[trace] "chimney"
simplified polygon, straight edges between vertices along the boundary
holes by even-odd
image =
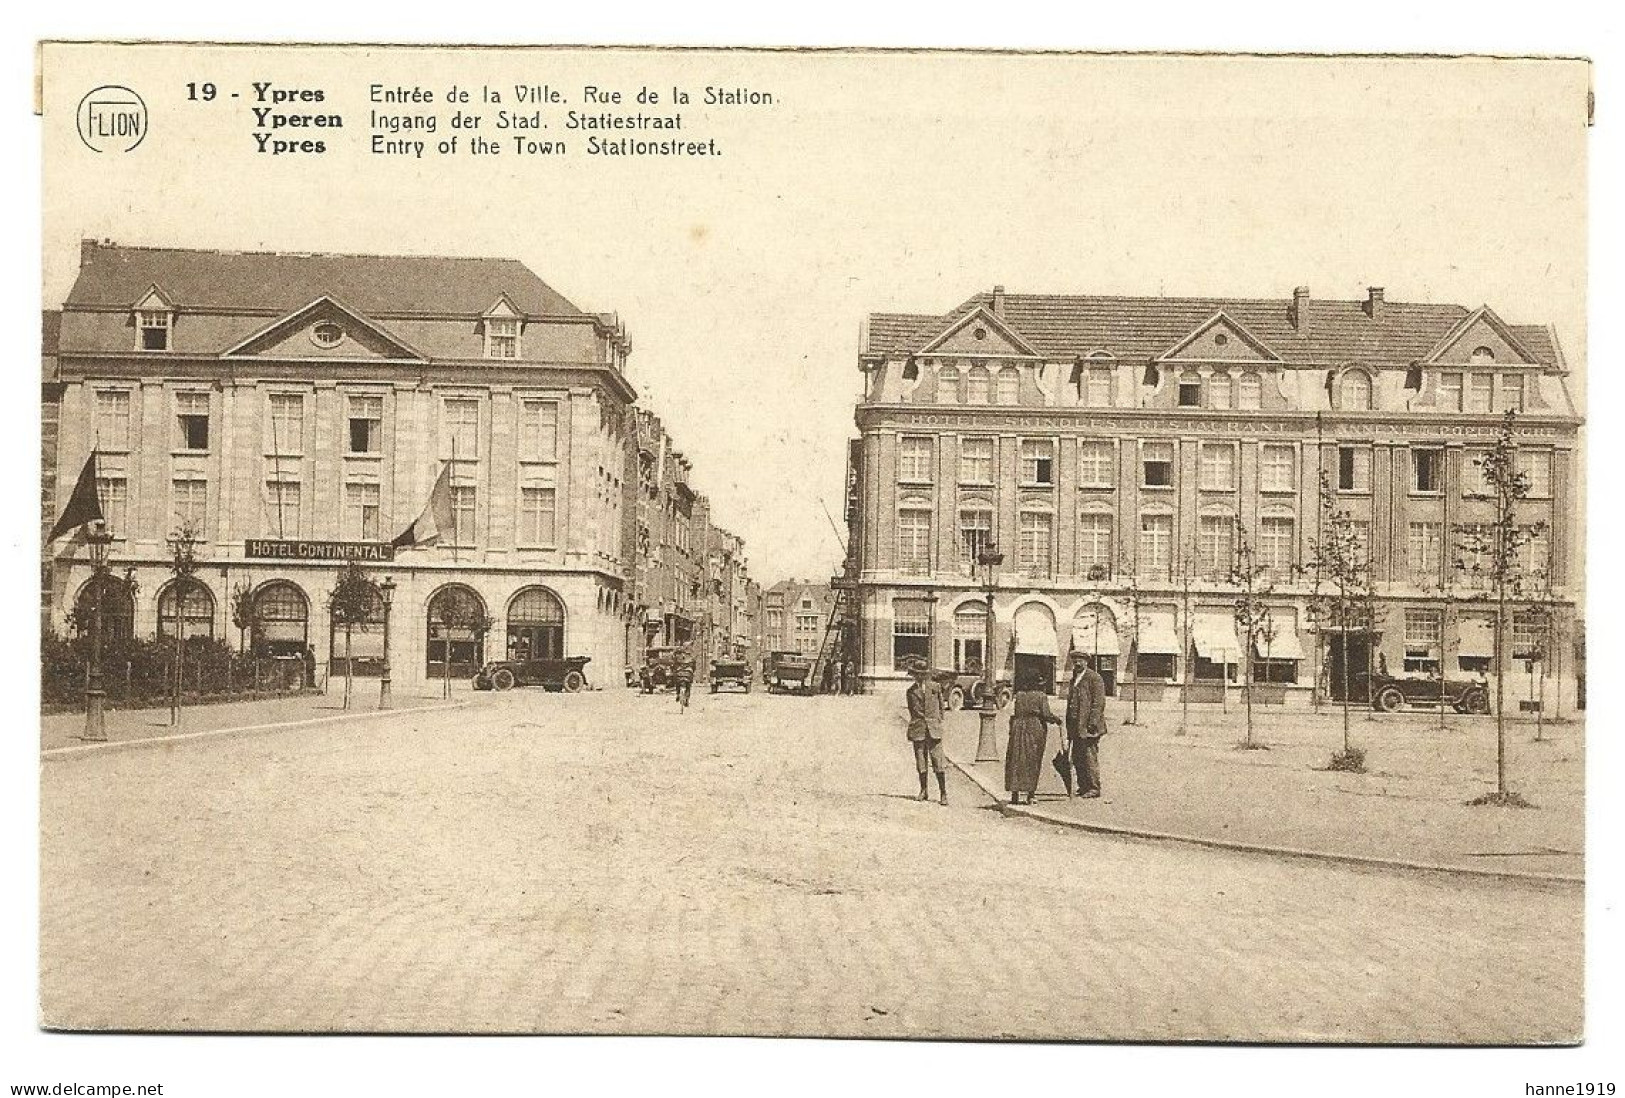
[[[1384,287],[1373,286],[1368,288],[1368,298],[1365,306],[1365,310],[1368,316],[1373,319],[1381,319],[1384,303]]]
[[[993,288],[992,311],[995,316],[1003,317],[1005,298],[1005,289],[1003,285],[997,285]]]
[[[1308,326],[1310,301],[1310,289],[1307,285],[1294,288],[1291,312],[1291,322],[1294,329],[1301,332],[1306,331]]]
[[[104,243],[94,238],[81,238],[81,267],[89,265],[93,258],[96,251]],[[105,242],[110,245],[111,241]]]

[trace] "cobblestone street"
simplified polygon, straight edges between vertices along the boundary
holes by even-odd
[[[1581,1036],[1582,898],[1578,892],[1376,872],[1086,835],[1000,816],[968,781],[950,776],[951,807],[917,803],[897,697],[813,698],[699,694],[685,716],[670,699],[613,692],[569,697],[522,690],[476,697],[470,708],[50,761],[42,767],[42,1000],[45,1023],[68,1028],[717,1033],[1121,1039],[1552,1042]]]

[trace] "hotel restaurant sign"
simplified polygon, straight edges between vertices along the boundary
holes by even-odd
[[[245,543],[244,557],[314,561],[369,562],[394,560],[395,548],[391,543],[255,539],[247,539]]]

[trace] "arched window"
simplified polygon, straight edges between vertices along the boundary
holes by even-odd
[[[1493,363],[1496,359],[1495,351],[1487,346],[1479,346],[1472,351],[1470,358],[1473,363]]]
[[[289,581],[273,581],[263,586],[254,597],[254,605],[251,643],[256,654],[262,656],[303,655],[309,642],[308,633],[309,601],[301,589]]]
[[[372,600],[362,620],[345,623],[330,609],[329,614],[329,673],[333,676],[341,676],[348,672],[358,675],[381,675],[384,661],[384,640],[386,608],[381,594],[375,590]]]
[[[214,636],[214,619],[215,603],[211,592],[203,582],[194,578],[187,581],[184,598],[177,600],[177,584],[172,582],[160,594],[158,600],[158,638],[171,640],[176,636],[177,618],[177,601],[180,602],[180,626],[183,638]]]
[[[999,371],[997,379],[997,403],[1001,405],[1014,405],[1020,402],[1020,372],[1015,366],[1006,366]]]
[[[469,677],[482,664],[487,617],[485,603],[474,590],[464,585],[453,583],[440,588],[430,599],[426,615],[427,625],[426,665],[429,677],[439,677],[449,672],[451,677]]]
[[[968,370],[967,381],[966,404],[987,404],[989,400],[990,378],[989,371],[983,366],[977,365]]]
[[[1259,410],[1261,406],[1262,385],[1260,375],[1254,372],[1247,372],[1238,379],[1237,388],[1237,408],[1243,410]]]
[[[1338,390],[1339,394],[1338,405],[1339,410],[1348,411],[1359,411],[1370,410],[1372,406],[1372,384],[1370,376],[1362,370],[1352,369],[1343,373],[1339,380]]]
[[[937,402],[942,403],[958,403],[960,399],[959,387],[960,383],[960,377],[958,369],[954,366],[948,365],[941,368],[937,375]]]
[[[1200,375],[1194,371],[1189,371],[1181,375],[1178,385],[1177,403],[1179,407],[1186,407],[1193,408],[1202,406],[1202,383]]]
[[[1215,373],[1209,380],[1209,407],[1222,410],[1227,410],[1231,408],[1232,400],[1232,382],[1230,376],[1226,373]]]
[[[554,592],[544,586],[531,586],[519,591],[509,603],[507,613],[507,658],[511,660],[544,659],[557,659],[564,657],[564,631],[565,613],[563,603]]]
[[[75,630],[80,636],[93,637],[98,600],[100,603],[102,636],[104,643],[127,641],[134,637],[134,601],[128,585],[122,580],[110,574],[103,574],[94,577],[84,585],[76,599],[73,620]]]

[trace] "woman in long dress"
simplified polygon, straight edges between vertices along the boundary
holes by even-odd
[[[1019,804],[1021,796],[1025,793],[1027,804],[1032,803],[1044,761],[1048,724],[1063,725],[1063,720],[1050,709],[1048,698],[1041,685],[1029,677],[1020,682],[1014,698],[1006,755],[1005,786],[1011,797],[1010,804]]]

